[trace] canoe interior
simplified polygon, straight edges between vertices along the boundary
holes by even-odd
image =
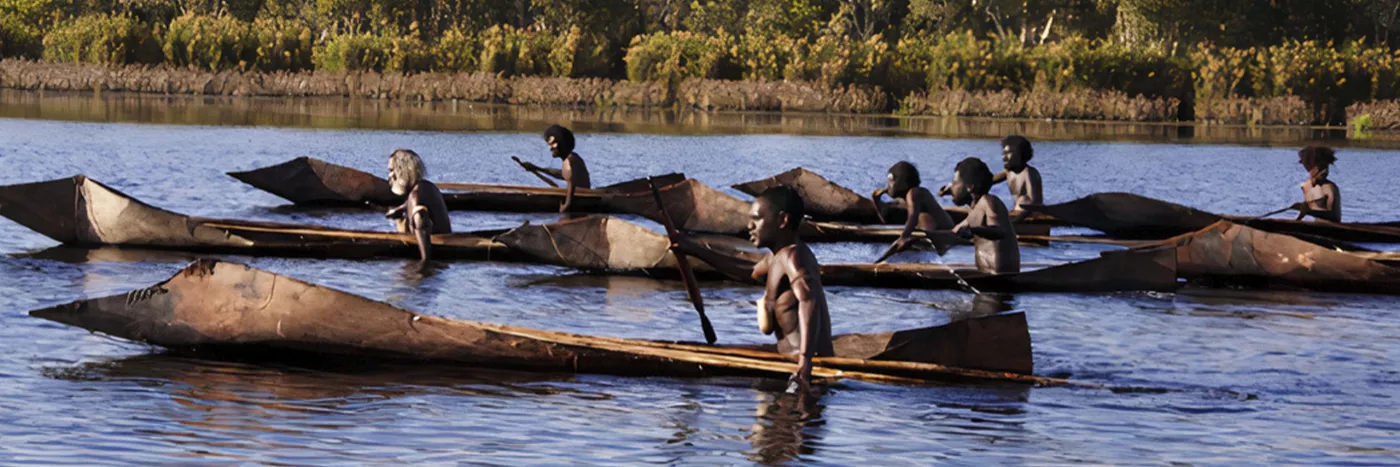
[[[769,374],[775,376],[790,372],[793,364],[785,357],[746,346],[714,348],[714,354],[678,344],[680,351],[660,342],[593,337],[421,315],[358,296],[234,263],[200,260],[156,286],[118,295],[80,301],[30,312],[33,316],[140,342],[193,353],[204,351],[266,353],[268,349],[321,355],[466,364],[476,366],[566,372],[686,376]],[[1023,313],[992,316],[936,328],[838,337],[844,358],[860,360],[893,359],[912,362],[976,364],[987,370],[1030,372],[1030,343]],[[758,361],[761,365],[732,365],[715,354],[742,351],[748,361]],[[913,372],[918,378],[941,379],[940,374]]]

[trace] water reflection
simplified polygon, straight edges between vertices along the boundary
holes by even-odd
[[[755,421],[749,430],[747,439],[754,449],[746,454],[750,460],[766,465],[775,465],[816,453],[816,449],[825,433],[826,422],[823,418],[825,389],[815,394],[789,394],[778,388],[778,391],[762,390],[756,393],[759,403],[754,412]]]
[[[1287,126],[1253,126],[1185,123],[1145,123],[953,117],[911,117],[884,115],[741,112],[717,112],[623,108],[598,109],[514,106],[461,102],[430,102],[320,97],[282,98],[154,95],[122,93],[87,94],[0,90],[0,117],[102,122],[300,127],[343,129],[351,128],[444,131],[512,131],[537,132],[554,123],[564,122],[580,133],[733,134],[774,133],[821,135],[926,136],[953,138],[998,139],[1012,133],[1040,140],[1185,142],[1230,144],[1297,145],[1316,142],[1337,146],[1400,147],[1400,133],[1374,132],[1366,140],[1349,139],[1345,129]]]

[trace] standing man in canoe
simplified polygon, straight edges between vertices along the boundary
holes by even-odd
[[[681,253],[699,258],[729,277],[755,279],[765,284],[765,293],[757,307],[758,326],[762,333],[776,335],[778,353],[796,356],[797,366],[790,380],[789,391],[808,394],[810,387],[813,358],[833,356],[830,319],[818,262],[811,250],[798,236],[798,229],[805,213],[804,204],[799,194],[792,187],[780,186],[767,189],[757,197],[751,207],[748,227],[751,240],[755,246],[768,249],[773,253],[755,263],[714,251],[682,235],[678,235],[673,247]]]
[[[1329,180],[1330,167],[1336,160],[1335,151],[1326,147],[1308,146],[1299,151],[1299,162],[1308,172],[1309,177],[1301,186],[1305,200],[1290,207],[1300,212],[1296,220],[1301,220],[1306,216],[1311,216],[1317,219],[1341,223],[1341,203],[1339,189],[1335,183]]]
[[[878,211],[883,212],[886,206],[881,202],[881,198],[888,193],[892,198],[903,200],[907,210],[907,216],[903,232],[895,244],[895,249],[902,250],[915,240],[913,235],[916,229],[925,232],[951,229],[955,224],[930,191],[922,187],[919,172],[913,164],[906,161],[902,161],[895,164],[888,170],[887,185],[874,191],[871,195]]]
[[[994,175],[992,179],[993,184],[1007,182],[1009,191],[1015,202],[1013,209],[1020,209],[1021,205],[1032,204],[1043,204],[1043,192],[1041,175],[1038,170],[1028,164],[1034,155],[1033,148],[1029,140],[1023,137],[1014,135],[1004,138],[1001,143],[1004,170]],[[947,196],[951,194],[950,185],[942,188],[938,196]]]
[[[969,215],[953,229],[954,233],[973,240],[976,250],[976,263],[979,270],[990,273],[1012,273],[1021,271],[1018,240],[1007,208],[999,198],[988,193],[994,179],[987,165],[978,159],[969,157],[958,163],[949,190],[958,206],[970,206]]]
[[[520,163],[526,170],[547,175],[566,182],[566,200],[561,204],[559,212],[568,213],[578,188],[591,189],[591,178],[584,160],[577,154],[573,152],[575,148],[575,138],[573,133],[565,127],[555,124],[545,130],[543,136],[551,151],[552,156],[562,160],[562,169],[553,169],[543,168],[528,162]]]
[[[415,152],[405,149],[398,149],[391,154],[388,161],[389,183],[394,194],[407,197],[403,204],[388,211],[386,217],[393,219],[397,228],[400,232],[412,234],[417,240],[421,260],[424,264],[431,259],[431,235],[451,233],[451,225],[444,199],[437,186],[426,179],[427,173],[422,160]]]

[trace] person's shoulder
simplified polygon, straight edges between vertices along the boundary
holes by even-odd
[[[987,206],[995,208],[1000,208],[1001,210],[1005,210],[1005,203],[997,196],[988,192],[987,194],[983,195],[982,200]]]

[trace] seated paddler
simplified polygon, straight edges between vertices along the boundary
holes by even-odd
[[[573,133],[565,127],[556,124],[549,127],[544,131],[543,136],[550,150],[553,157],[561,159],[562,165],[560,169],[543,168],[528,162],[521,163],[526,169],[537,173],[541,173],[565,182],[566,197],[560,208],[559,212],[564,213],[570,212],[577,189],[591,189],[591,178],[587,167],[583,159],[575,151],[575,138]]]
[[[1020,271],[1020,260],[1018,240],[1007,207],[998,197],[988,192],[993,183],[993,176],[986,164],[979,159],[969,157],[958,163],[955,169],[953,180],[948,187],[956,205],[969,207],[969,215],[952,229],[954,233],[972,240],[975,247],[976,264],[979,270],[990,273],[1012,273]]]
[[[1043,204],[1043,189],[1041,176],[1038,170],[1029,164],[1034,155],[1034,151],[1030,141],[1024,137],[1015,135],[1004,138],[1001,142],[1001,150],[1003,165],[1003,170],[993,175],[992,183],[997,184],[1005,182],[1014,201],[1013,210],[1019,210],[1022,205],[1032,204],[1036,205]],[[951,185],[941,188],[939,196],[947,196],[951,194]]]
[[[1341,202],[1339,189],[1335,183],[1329,179],[1330,168],[1337,160],[1334,150],[1326,147],[1310,146],[1299,151],[1299,163],[1308,171],[1308,178],[1300,185],[1304,200],[1290,207],[1299,212],[1297,219],[1301,220],[1307,216],[1326,221],[1341,222]]]
[[[444,199],[437,186],[426,179],[427,173],[422,159],[415,152],[405,149],[398,149],[391,154],[388,161],[389,183],[394,194],[405,197],[403,204],[390,209],[385,216],[392,219],[400,232],[412,234],[416,238],[422,262],[431,260],[431,235],[451,233],[451,225]]]
[[[703,260],[722,273],[737,279],[754,279],[765,285],[765,291],[757,306],[757,323],[761,333],[775,335],[778,352],[794,356],[797,365],[790,380],[789,391],[806,393],[810,390],[812,358],[833,356],[830,319],[818,262],[812,251],[798,236],[798,229],[805,212],[803,201],[797,191],[789,187],[780,186],[767,189],[759,195],[751,205],[748,227],[750,239],[755,246],[769,250],[769,254],[756,263],[712,250],[679,233],[674,248],[680,252]]]
[[[935,196],[927,189],[922,187],[919,171],[912,163],[902,161],[895,164],[887,171],[887,186],[876,190],[871,194],[877,208],[883,213],[886,206],[881,200],[886,193],[894,199],[903,200],[907,213],[904,229],[900,237],[895,243],[898,249],[903,250],[916,240],[914,236],[916,231],[931,234],[937,231],[947,231],[953,227],[954,223],[949,215],[939,204]]]

